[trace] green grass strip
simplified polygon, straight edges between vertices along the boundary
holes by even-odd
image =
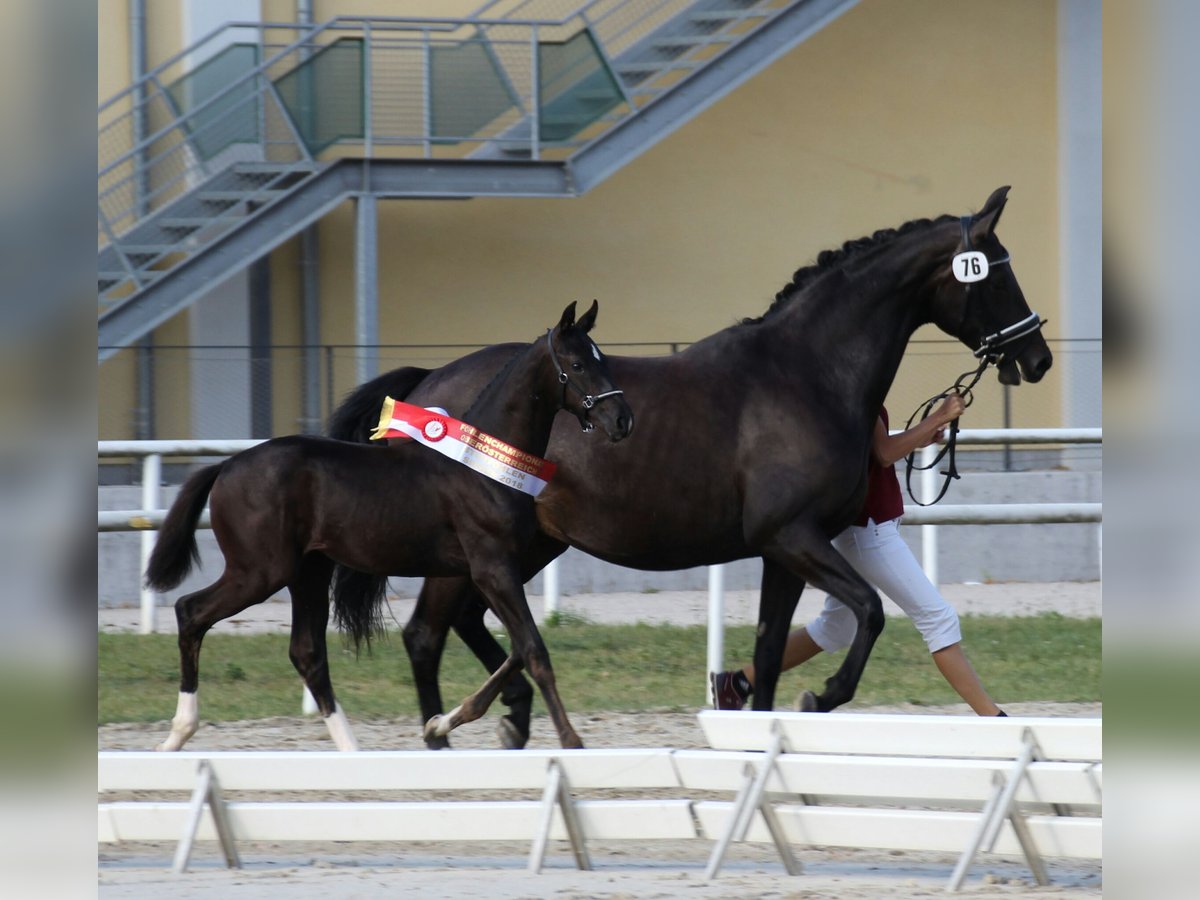
[[[569,711],[670,709],[693,710],[704,704],[705,628],[639,624],[599,625],[564,616],[542,629],[554,666],[561,695]],[[964,647],[989,690],[1000,703],[1025,701],[1096,702],[1101,696],[1101,620],[1078,620],[1047,613],[1036,617],[963,617]],[[227,635],[218,628],[205,639],[199,667],[205,720],[224,721],[297,714],[301,683],[288,658],[288,637],[281,634]],[[179,676],[177,644],[173,635],[99,634],[98,639],[98,723],[162,721],[173,716]],[[394,633],[358,656],[339,637],[330,638],[330,667],[336,693],[342,706],[358,718],[384,718],[418,713],[408,658],[399,635]],[[876,645],[853,706],[905,703],[936,705],[960,702],[937,671],[918,633],[906,620],[893,619]],[[485,670],[453,635],[448,641],[441,672],[443,698],[449,707],[480,686]],[[819,657],[782,676],[776,707],[788,708],[801,689],[819,689],[843,658],[838,654]],[[754,635],[751,625],[726,629],[727,664],[751,659]],[[539,696],[534,714],[545,713]]]

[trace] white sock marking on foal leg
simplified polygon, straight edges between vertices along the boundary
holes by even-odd
[[[357,751],[359,748],[347,718],[339,704],[335,703],[335,711],[324,720],[338,751]]]
[[[176,751],[181,749],[188,739],[195,734],[198,728],[198,697],[196,693],[190,693],[180,692],[178,696],[177,710],[172,722],[170,734],[156,749],[163,751]]]
[[[438,717],[437,725],[435,731],[436,736],[447,736],[459,723],[462,707],[460,704],[448,713]]]

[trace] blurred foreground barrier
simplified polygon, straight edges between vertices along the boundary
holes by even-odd
[[[948,887],[957,891],[979,851],[1024,855],[1039,884],[1049,884],[1046,857],[1102,858],[1101,719],[1075,719],[703,711],[698,719],[712,749],[337,752],[102,752],[98,754],[99,842],[178,840],[174,871],[184,872],[195,840],[219,839],[228,865],[239,866],[236,841],[530,841],[529,871],[541,871],[549,839],[568,839],[579,869],[591,869],[587,840],[715,840],[705,877],[716,877],[732,840],[773,841],[789,874],[800,874],[793,845],[952,852],[960,855]],[[161,800],[161,793],[191,791],[191,802]],[[575,792],[605,790],[613,797],[578,799]],[[737,793],[734,802],[704,799],[716,791]],[[376,800],[381,792],[405,792],[408,798]],[[305,792],[319,793],[319,800],[295,799]],[[521,791],[531,799],[510,799]]]
[[[703,711],[698,717],[712,750],[675,752],[675,762],[685,789],[738,792],[735,802],[700,801],[694,807],[704,833],[719,838],[708,863],[708,878],[716,875],[732,840],[774,841],[789,872],[799,873],[791,844],[961,853],[947,889],[957,891],[980,850],[1023,855],[1039,884],[1049,884],[1044,856],[1102,859],[1102,720],[1098,719]]]

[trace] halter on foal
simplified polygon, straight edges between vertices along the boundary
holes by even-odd
[[[210,494],[212,526],[226,566],[216,583],[176,601],[181,666],[180,695],[170,734],[159,749],[179,750],[198,727],[198,662],[202,637],[215,624],[288,587],[294,607],[290,657],[312,693],[339,750],[357,749],[331,687],[325,644],[330,582],[335,562],[378,576],[470,576],[508,630],[513,650],[502,671],[435,726],[442,732],[484,714],[507,675],[526,666],[542,691],[563,746],[581,746],[557,694],[549,658],[527,604],[522,585],[532,574],[521,567],[536,528],[533,498],[415,444],[380,448],[309,436],[289,436],[268,441],[189,477],[169,512],[147,570],[146,583],[160,591],[177,587],[197,559],[195,528]],[[573,302],[552,331],[520,350],[482,390],[463,418],[479,431],[535,456],[544,456],[557,410],[569,409],[587,431],[597,422],[614,443],[628,437],[634,421],[629,407],[609,377],[606,359],[587,335],[596,321],[596,304],[576,322]],[[357,640],[367,637],[380,612],[374,604],[364,608],[337,607],[338,620]]]

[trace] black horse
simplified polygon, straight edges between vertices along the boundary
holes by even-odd
[[[528,607],[522,585],[538,570],[523,567],[538,556],[530,547],[537,533],[533,496],[480,474],[415,442],[382,449],[311,436],[289,436],[268,441],[190,476],[168,514],[146,572],[146,584],[163,591],[178,586],[198,558],[194,532],[210,492],[212,524],[226,567],[216,583],[176,601],[182,677],[180,695],[170,734],[160,749],[179,750],[198,728],[198,659],[203,636],[216,623],[288,587],[294,605],[290,658],[312,693],[339,749],[357,748],[330,684],[325,639],[334,562],[376,575],[465,576],[492,606],[510,634],[513,654],[481,688],[452,713],[429,726],[440,735],[483,714],[508,676],[525,665],[541,689],[564,746],[581,746],[557,694],[549,658]],[[461,417],[483,435],[473,438],[486,451],[495,447],[489,436],[536,457],[545,455],[556,411],[568,408],[589,431],[593,415],[613,443],[628,437],[634,421],[629,407],[610,379],[606,359],[587,335],[596,321],[596,303],[576,322],[573,302],[554,329],[529,345],[509,349],[505,361],[477,385],[478,397]],[[358,643],[380,624],[377,605],[334,602],[338,622]],[[446,437],[447,421],[438,418],[426,435],[434,442]],[[569,463],[558,474],[569,476]]]
[[[764,315],[725,329],[668,358],[610,358],[611,371],[639,412],[639,433],[610,452],[568,428],[553,429],[549,451],[570,468],[536,500],[540,533],[523,568],[533,573],[571,545],[615,564],[650,570],[673,570],[761,555],[764,563],[756,647],[754,709],[772,709],[787,632],[801,592],[808,582],[833,595],[854,611],[860,627],[841,667],[814,700],[817,710],[827,711],[851,700],[884,620],[879,596],[829,544],[862,508],[871,431],[913,331],[930,321],[997,365],[1001,383],[1038,382],[1053,363],[1050,353],[995,232],[1009,188],[995,190],[977,215],[912,221],[820,254],[816,264],[797,271]],[[482,623],[485,606],[468,579],[427,579],[404,635],[424,716],[442,710],[436,674],[446,634],[452,625],[490,670],[506,657]],[[357,388],[332,415],[329,434],[348,440],[365,440],[382,395],[404,391],[411,402],[459,408],[514,351],[498,344],[440,368],[413,384],[414,369],[388,373]],[[511,711],[501,722],[501,738],[507,746],[522,747],[528,735],[531,689],[518,674],[504,689]],[[338,586],[347,593],[382,594],[383,580],[347,573]]]

